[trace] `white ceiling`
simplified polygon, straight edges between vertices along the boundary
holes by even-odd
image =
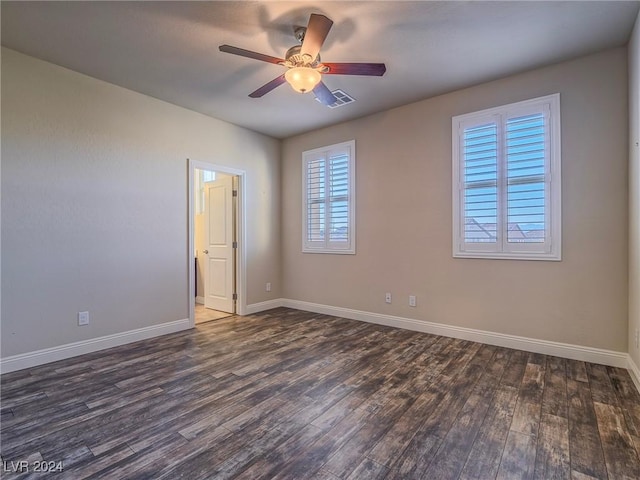
[[[279,138],[283,138],[504,76],[627,43],[640,6],[638,2],[597,1],[539,2],[430,1],[408,2],[395,1],[355,2],[348,1],[290,2],[272,1],[188,2],[1,2],[2,44],[10,48],[147,95]],[[327,62],[386,62],[387,72],[383,77],[326,76],[324,80],[331,90],[341,88],[356,99],[354,103],[332,110],[315,101],[312,94],[300,95],[285,84],[258,100],[247,97],[250,92],[283,73],[284,67],[219,52],[218,45],[228,44],[282,58],[294,43],[293,25],[306,25],[310,13],[323,13],[335,22],[320,55]]]

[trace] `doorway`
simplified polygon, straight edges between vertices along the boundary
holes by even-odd
[[[244,172],[217,165],[189,160],[189,308],[190,322],[192,326],[236,314],[242,314],[245,308],[244,287],[244,259],[243,198]]]

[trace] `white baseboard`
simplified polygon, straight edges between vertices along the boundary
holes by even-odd
[[[257,303],[251,304],[246,306],[245,315],[249,315],[263,311],[275,308],[282,307],[285,300],[280,298],[279,299],[275,299]]]
[[[627,369],[635,385],[640,393],[640,368],[636,365],[631,356],[628,356],[627,363]]]
[[[205,300],[204,297],[200,296],[196,296],[195,298],[195,302],[196,304],[200,304],[204,305],[205,302],[203,301]]]
[[[141,328],[129,331],[105,336],[81,341],[45,349],[12,356],[0,359],[0,373],[7,373],[85,354],[121,345],[151,338],[191,328],[189,318]]]
[[[350,309],[287,299],[281,299],[282,306],[377,324],[478,342],[493,345],[560,357],[623,368],[627,368],[629,363],[629,357],[627,353],[537,339],[448,325],[413,319]]]

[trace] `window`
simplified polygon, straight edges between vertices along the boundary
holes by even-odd
[[[453,257],[543,260],[561,260],[560,108],[559,94],[548,96],[469,114],[453,117],[452,125],[453,153]]]
[[[355,197],[354,193],[355,177],[355,140],[306,152],[303,152],[303,252],[312,253],[320,253],[355,254]]]
[[[196,197],[195,206],[195,214],[203,214],[205,210],[205,183],[208,182],[215,181],[216,177],[216,173],[214,171],[210,171],[198,169],[196,169],[195,182],[195,193]]]

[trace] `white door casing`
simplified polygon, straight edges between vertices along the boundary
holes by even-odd
[[[205,183],[205,248],[203,252],[205,256],[204,266],[205,290],[205,307],[227,312],[234,313],[234,253],[233,184],[233,176],[224,176],[216,181]]]

